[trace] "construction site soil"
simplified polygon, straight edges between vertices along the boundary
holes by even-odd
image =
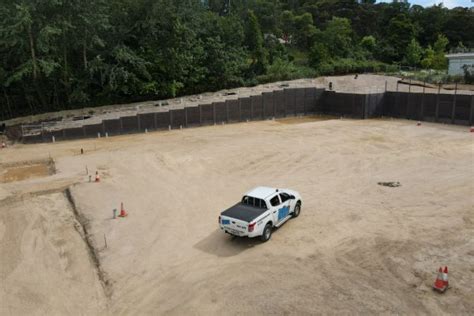
[[[472,314],[474,307],[474,136],[466,127],[427,123],[418,126],[411,120],[353,120],[316,116],[235,124],[36,145],[14,145],[0,151],[0,315],[103,315],[154,314],[189,315],[255,314],[298,315],[331,314]],[[270,242],[235,238],[223,233],[216,224],[219,213],[236,202],[245,191],[260,185],[291,188],[300,192],[303,198],[302,214],[275,231]],[[438,267],[449,266],[450,288],[442,295],[431,290]],[[113,219],[113,209],[119,209],[123,201],[128,217]],[[97,169],[101,177],[100,182],[88,182]],[[377,183],[396,183],[400,186],[382,186]]]

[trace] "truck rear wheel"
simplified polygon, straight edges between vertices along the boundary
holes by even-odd
[[[271,237],[272,231],[272,226],[269,224],[267,224],[264,229],[263,232],[262,237],[261,235],[261,240],[264,242],[268,241]]]

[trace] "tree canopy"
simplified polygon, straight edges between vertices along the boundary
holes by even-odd
[[[466,8],[447,9],[440,5],[425,8],[396,3],[379,3],[369,0],[358,3],[354,0],[207,0],[41,0],[0,1],[0,120],[22,115],[122,102],[164,98],[298,77],[350,72],[382,63],[441,69],[446,67],[445,51],[455,47],[474,47],[474,12]]]

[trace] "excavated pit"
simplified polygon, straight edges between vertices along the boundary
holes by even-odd
[[[0,183],[7,183],[21,181],[29,179],[40,178],[49,176],[55,174],[56,170],[55,168],[55,164],[53,159],[46,159],[44,160],[38,160],[14,163],[0,164]]]

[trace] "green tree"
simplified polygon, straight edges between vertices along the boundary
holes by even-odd
[[[311,49],[310,54],[310,64],[315,68],[319,68],[319,66],[323,63],[327,63],[331,61],[330,52],[327,46],[324,43],[316,42]]]
[[[249,10],[248,13],[248,19],[246,37],[246,43],[251,55],[252,61],[252,68],[257,75],[262,74],[265,72],[268,65],[267,58],[267,53],[263,46],[263,36],[256,16],[253,11]]]
[[[353,32],[350,23],[349,19],[343,18],[333,17],[328,23],[325,29],[322,34],[322,38],[331,55],[337,57],[348,57],[353,47],[352,40]]]
[[[410,18],[405,14],[399,14],[390,20],[388,27],[388,32],[389,34],[387,38],[390,44],[394,49],[394,56],[390,57],[396,61],[400,61],[406,54],[406,50],[411,40],[416,37],[416,29]]]
[[[435,52],[430,45],[425,50],[423,59],[421,60],[421,64],[423,68],[428,69],[433,68]]]
[[[361,47],[365,49],[367,51],[373,53],[376,47],[376,40],[374,36],[370,35],[368,36],[364,36],[361,41],[360,43]]]
[[[448,46],[449,42],[449,41],[446,36],[440,34],[437,39],[433,46],[434,54],[433,61],[432,65],[434,69],[440,69],[438,70],[446,69],[447,67],[447,58],[445,57],[446,47]]]
[[[294,37],[296,46],[303,50],[307,50],[311,47],[314,37],[317,32],[316,28],[313,24],[313,20],[311,14],[305,12],[304,14],[294,17]]]
[[[423,50],[419,43],[413,38],[410,42],[406,50],[406,54],[405,59],[406,63],[411,66],[415,66],[419,65],[420,62],[423,54]]]

